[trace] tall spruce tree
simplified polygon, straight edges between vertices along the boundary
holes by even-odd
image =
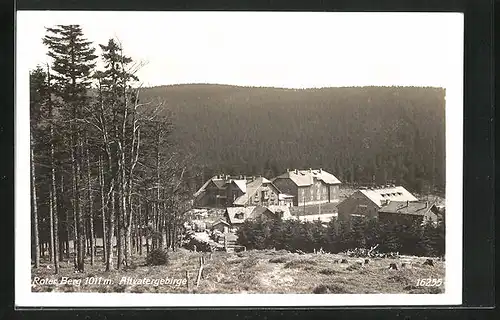
[[[88,92],[91,82],[91,77],[97,56],[93,54],[95,50],[83,35],[83,31],[79,25],[59,25],[52,28],[46,28],[47,34],[42,41],[48,48],[48,56],[52,58],[52,77],[54,81],[52,93],[58,100],[61,114],[65,121],[69,123],[70,149],[73,180],[73,213],[76,226],[74,242],[77,241],[76,268],[80,271],[84,271],[84,242],[85,236],[84,232],[83,191],[82,174],[83,146],[84,142],[82,138],[86,127],[82,121],[86,117],[89,110],[88,105],[89,101]],[[53,189],[55,190],[56,171],[54,167],[52,173]],[[58,194],[53,190],[53,195]],[[57,208],[56,203],[53,208]]]

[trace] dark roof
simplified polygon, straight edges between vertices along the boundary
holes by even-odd
[[[423,201],[408,202],[404,201],[392,201],[380,208],[378,212],[387,213],[401,214],[416,215],[423,215],[429,211],[433,206],[435,207],[434,203],[430,203]]]
[[[213,183],[220,189],[224,189],[226,186],[226,182],[223,180],[212,180]]]

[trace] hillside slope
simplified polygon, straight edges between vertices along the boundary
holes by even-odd
[[[394,183],[403,184],[415,191],[423,192],[436,188],[443,189],[445,177],[445,90],[438,88],[397,87],[328,88],[296,90],[292,89],[241,87],[224,85],[194,84],[155,87],[143,89],[142,100],[160,100],[165,102],[165,114],[171,113],[175,127],[173,138],[180,150],[196,156],[197,165],[204,168],[205,178],[219,171],[231,174],[261,174],[272,176],[290,168],[320,167],[337,175],[343,182],[362,183]]]

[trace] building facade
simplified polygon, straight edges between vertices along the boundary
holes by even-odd
[[[341,182],[336,177],[320,168],[321,169],[297,170],[287,170],[287,172],[271,180],[274,184],[282,193],[290,195],[294,197],[292,202],[294,206],[309,205],[313,205],[323,203],[334,203],[339,201],[339,190]]]
[[[219,175],[212,178],[203,185],[195,194],[195,205],[202,207],[218,207],[222,208],[230,206],[255,206],[260,205],[264,206],[280,204],[280,190],[269,180],[263,177],[230,176],[224,175]],[[290,195],[287,199],[290,201]]]
[[[378,209],[378,217],[380,222],[399,222],[401,223],[405,222],[422,224],[427,223],[436,223],[441,220],[441,212],[436,206],[436,205],[427,201],[416,201],[412,202],[406,201],[392,201]]]
[[[339,221],[350,221],[352,217],[377,218],[380,209],[384,206],[393,201],[413,202],[419,200],[409,192],[403,186],[383,186],[385,187],[371,188],[364,188],[356,191],[343,201],[337,205],[338,215]]]

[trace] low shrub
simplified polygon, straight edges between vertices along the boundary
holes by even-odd
[[[148,255],[146,259],[146,264],[149,265],[153,265],[155,266],[160,265],[164,265],[168,264],[168,254],[166,250],[160,249],[153,249]]]
[[[283,256],[279,257],[277,257],[269,259],[269,262],[272,263],[284,263],[288,261],[288,258],[287,258]]]
[[[301,259],[296,259],[298,260],[293,260],[286,263],[284,267],[285,268],[301,268],[308,267],[312,266],[317,265],[317,262],[313,260]]]
[[[406,286],[409,286],[411,282],[411,281],[407,276],[396,274],[398,275],[393,275],[386,278],[388,282],[393,282],[400,283]],[[409,289],[404,289],[407,290]]]
[[[346,269],[348,271],[358,270],[362,268],[362,266],[358,264],[353,264],[349,265]]]
[[[252,256],[248,258],[242,263],[242,267],[246,269],[253,267],[258,264],[259,260],[259,259],[253,256]]]
[[[327,268],[323,269],[318,272],[321,274],[328,275],[332,275],[337,274],[340,272],[338,271],[333,269]]]

